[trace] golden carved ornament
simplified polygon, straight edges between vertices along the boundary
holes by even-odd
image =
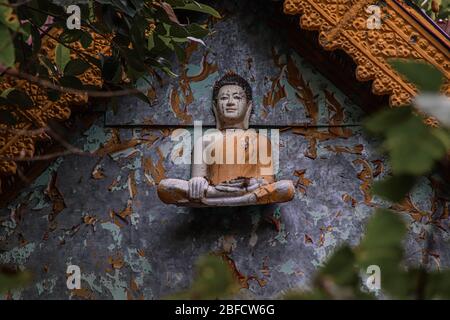
[[[32,157],[35,153],[35,143],[39,140],[50,139],[45,133],[31,130],[47,127],[47,123],[51,120],[63,121],[69,119],[72,107],[87,104],[88,98],[86,94],[61,93],[60,98],[55,102],[48,99],[44,88],[25,80],[18,79],[5,75],[0,84],[0,92],[12,88],[16,88],[25,92],[31,97],[34,102],[34,106],[28,109],[15,108],[13,112],[19,121],[13,126],[8,125],[0,120],[0,158],[18,158],[23,157],[27,158]],[[79,57],[75,51],[95,57],[99,54],[107,55],[111,55],[110,38],[94,33],[90,33],[93,40],[88,48],[84,49],[79,42],[70,43],[71,53],[71,58]],[[42,42],[40,54],[53,61],[55,57],[55,49],[57,42],[53,38],[58,38],[62,30],[54,28],[49,31],[47,35],[42,38]],[[83,84],[89,84],[101,87],[102,83],[101,70],[92,64],[83,74],[77,76]],[[17,165],[16,161],[4,160],[0,159],[0,176],[16,175]],[[0,179],[0,194],[2,188]]]
[[[284,0],[284,13],[292,15],[300,15],[300,25],[303,29],[319,31],[319,43],[327,50],[342,49],[356,62],[356,78],[360,81],[366,81],[373,80],[372,87],[372,92],[377,95],[389,95],[390,105],[394,107],[408,104],[417,92],[415,86],[403,78],[388,64],[387,60],[391,58],[405,58],[426,61],[442,71],[446,79],[441,91],[450,96],[450,62],[448,38],[427,20],[402,0],[387,0],[382,2],[374,0]],[[371,5],[378,5],[381,10],[381,27],[377,29],[369,29],[367,24],[368,20],[373,13],[366,9]]]

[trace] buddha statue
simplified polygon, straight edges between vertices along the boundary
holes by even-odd
[[[289,180],[275,181],[274,168],[271,143],[267,136],[249,128],[249,121],[252,109],[252,89],[246,80],[234,73],[228,73],[215,83],[213,90],[213,103],[212,107],[216,122],[216,129],[207,130],[194,144],[191,166],[191,179],[187,181],[178,179],[162,179],[158,185],[157,192],[159,197],[164,203],[190,207],[213,207],[259,205],[286,202],[293,199],[295,192],[294,184]]]

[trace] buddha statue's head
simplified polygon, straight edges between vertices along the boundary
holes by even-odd
[[[248,82],[237,74],[229,72],[215,83],[213,90],[213,110],[216,120],[216,125],[218,129],[227,129],[231,128],[242,129],[248,129],[250,116],[252,109],[252,90]]]

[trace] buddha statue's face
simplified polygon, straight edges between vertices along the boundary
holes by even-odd
[[[245,91],[243,88],[237,85],[226,85],[221,87],[216,97],[214,109],[218,123],[220,123],[220,128],[248,128],[248,121],[251,109],[251,101],[248,101]]]

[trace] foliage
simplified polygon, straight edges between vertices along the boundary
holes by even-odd
[[[410,81],[414,83],[421,92],[438,92],[443,83],[444,77],[441,71],[437,69],[432,65],[419,61],[412,61],[397,59],[393,59],[389,62],[396,70]]]
[[[449,17],[450,13],[450,1],[448,0],[412,0],[413,3],[420,8],[425,11],[428,15],[434,19],[446,19]]]
[[[8,291],[16,288],[21,287],[29,283],[31,279],[30,273],[26,272],[21,272],[13,270],[9,268],[0,266],[0,295]]]
[[[219,257],[211,255],[204,256],[199,259],[196,266],[196,275],[191,286],[188,290],[176,294],[169,297],[169,299],[212,299],[227,298],[233,295],[238,290],[239,286],[237,281],[224,261]]]
[[[337,249],[318,271],[314,278],[311,290],[305,291],[292,290],[281,297],[285,299],[293,300],[302,299],[372,299],[376,298],[375,292],[369,292],[364,283],[362,276],[370,265],[379,265],[381,272],[381,292],[390,298],[403,299],[450,299],[450,271],[427,271],[422,267],[405,269],[403,260],[404,256],[402,243],[407,229],[399,214],[385,209],[377,209],[367,224],[365,235],[358,246],[354,248],[344,245]],[[197,262],[196,275],[191,287],[185,291],[168,297],[170,299],[209,299],[228,298],[234,295],[239,287],[230,270],[221,258],[214,256],[204,256]]]
[[[424,117],[411,106],[406,106],[400,108],[386,109],[368,119],[366,126],[368,131],[383,138],[382,150],[388,153],[392,172],[392,176],[382,181],[376,182],[371,189],[373,193],[383,198],[396,202],[402,200],[407,193],[411,190],[418,178],[431,172],[438,162],[444,158],[450,151],[450,132],[448,128],[442,127],[432,127],[424,123]],[[443,82],[443,77],[441,72],[430,65],[418,62],[394,60],[390,63],[399,73],[403,74],[420,89],[424,92],[438,91]]]
[[[391,298],[404,299],[430,299],[439,298],[448,299],[450,295],[450,271],[440,271],[428,272],[421,268],[412,268],[408,270],[402,267],[403,257],[402,240],[406,232],[406,226],[398,214],[388,210],[378,209],[367,224],[365,235],[359,246],[353,249],[346,245],[335,251],[315,276],[313,289],[309,292],[291,291],[284,296],[285,299],[367,299],[374,298],[375,294],[369,293],[362,281],[360,274],[366,272],[368,265],[379,265],[381,272],[381,291]]]
[[[205,26],[190,21],[184,15],[194,12],[219,18],[220,14],[211,7],[193,0],[167,0],[163,1],[139,0],[91,0],[87,3],[77,4],[81,10],[81,29],[68,29],[67,22],[72,13],[67,13],[65,7],[54,3],[50,0],[13,1],[0,0],[0,37],[2,41],[0,48],[0,71],[11,68],[23,74],[34,76],[62,86],[89,91],[104,89],[109,90],[132,89],[139,78],[148,79],[144,76],[153,75],[159,70],[175,77],[170,61],[174,56],[184,60],[184,47],[191,41],[203,43],[201,39],[210,33]],[[88,48],[93,42],[91,34],[98,34],[111,42],[111,55],[94,56],[76,48],[74,43],[79,43],[84,48]],[[83,85],[77,77],[91,66],[100,68],[105,88],[96,88],[91,84]],[[42,37],[53,37],[49,32],[54,28],[62,31],[56,40],[55,57],[53,61],[46,56],[41,55]],[[3,95],[0,106],[21,107]],[[1,112],[10,125],[14,122],[14,117],[8,112],[8,108],[2,108]],[[53,90],[48,90],[49,98],[55,102],[58,98],[58,93]],[[146,95],[138,92],[137,96],[148,103]]]
[[[450,132],[447,126],[450,109],[449,98],[431,93],[439,90],[443,83],[443,74],[432,66],[419,62],[400,60],[392,60],[391,65],[417,87],[421,92],[411,106],[384,110],[369,118],[365,125],[368,131],[383,138],[382,149],[388,154],[392,172],[391,176],[373,185],[372,192],[381,197],[394,202],[400,202],[414,185],[420,176],[429,174],[438,163],[450,153]],[[366,233],[359,246],[353,249],[346,245],[335,251],[316,275],[312,290],[308,292],[290,292],[284,297],[288,299],[361,299],[374,297],[360,288],[362,284],[358,272],[363,272],[371,265],[379,265],[381,272],[381,291],[390,298],[409,299],[430,299],[439,298],[448,299],[450,295],[450,271],[430,272],[422,266],[408,270],[402,266],[403,253],[402,240],[406,232],[406,228],[399,215],[385,209],[378,209],[367,225]],[[444,127],[432,127],[425,124],[423,111],[438,117]]]
[[[175,57],[183,61],[185,45],[192,41],[202,43],[201,39],[209,34],[209,30],[204,26],[186,19],[186,14],[195,12],[220,19],[220,14],[211,7],[193,0],[90,0],[86,3],[75,3],[81,8],[81,29],[68,29],[67,22],[71,14],[67,13],[65,7],[54,3],[50,0],[0,0],[0,74],[7,73],[12,70],[22,78],[26,75],[58,85],[62,87],[88,91],[134,89],[138,79],[154,74],[158,71],[174,76],[170,62]],[[32,108],[35,104],[34,97],[17,88],[11,88],[0,93],[0,119],[2,124],[14,126],[17,121],[14,110]],[[0,293],[14,287],[24,285],[30,278],[28,273],[11,272],[6,269],[0,269]],[[77,48],[77,43],[87,50],[93,43],[92,34],[97,34],[110,42],[112,54],[95,56]],[[100,69],[104,84],[103,88],[95,87],[91,84],[83,84],[78,77],[91,67]],[[57,42],[53,59],[42,54],[43,37],[48,37]],[[50,100],[57,101],[60,95],[59,91],[47,89],[47,95]],[[138,97],[148,102],[146,95],[137,92]],[[203,277],[208,277],[208,269],[202,265],[203,269]],[[196,289],[201,296],[204,290],[200,284]],[[58,37],[53,36],[52,29],[60,30]],[[220,290],[224,289],[217,283]]]

